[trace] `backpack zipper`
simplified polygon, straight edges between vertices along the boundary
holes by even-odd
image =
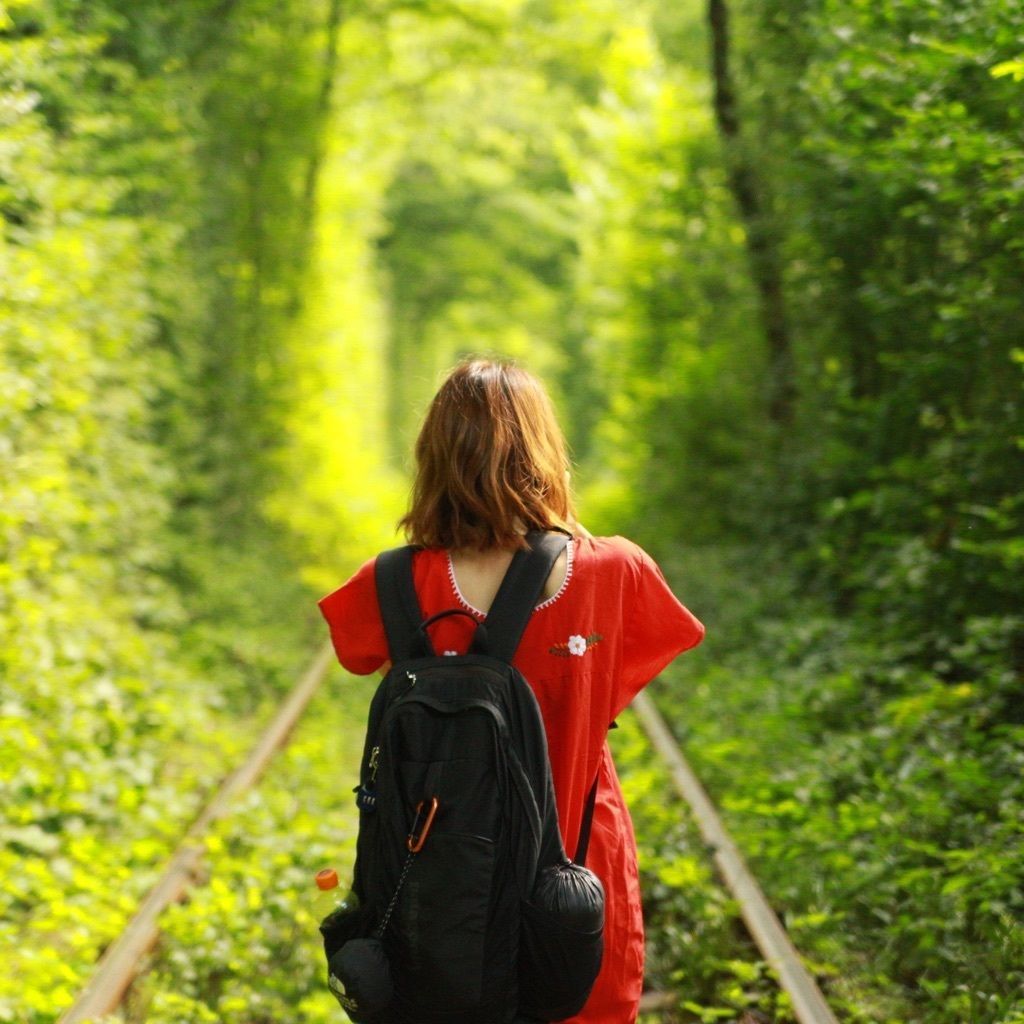
[[[372,786],[375,782],[379,766],[379,760],[381,747],[377,745],[372,748],[369,760],[368,766],[370,773],[369,782]],[[389,704],[392,704],[407,693],[410,689],[416,685],[417,679],[416,674],[407,670],[405,674],[411,681],[405,689],[390,700]]]

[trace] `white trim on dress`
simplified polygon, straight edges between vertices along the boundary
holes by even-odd
[[[557,592],[553,595],[535,606],[534,610],[539,611],[551,605],[561,597],[568,585],[573,574],[574,558],[574,539],[569,537],[566,547],[566,553],[567,559],[565,576]],[[450,552],[446,551],[448,575],[452,590],[456,598],[463,608],[482,618],[486,618],[486,613],[477,608],[467,601],[460,589],[455,576],[453,563]]]

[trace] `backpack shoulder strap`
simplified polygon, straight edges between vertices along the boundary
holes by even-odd
[[[415,636],[423,618],[414,585],[412,570],[412,556],[417,549],[413,544],[386,550],[378,555],[375,564],[375,575],[378,603],[386,635],[391,663],[410,657]]]
[[[579,866],[585,866],[586,857],[589,849],[592,822],[595,809],[600,773],[599,768],[587,797],[575,854],[572,861]]]
[[[551,570],[569,540],[565,533],[533,531],[526,536],[531,550],[517,550],[503,579],[486,618],[486,632],[489,651],[495,657],[510,663]]]

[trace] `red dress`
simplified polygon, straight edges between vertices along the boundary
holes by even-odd
[[[606,892],[605,952],[601,972],[588,1002],[572,1024],[631,1024],[635,1021],[643,977],[644,942],[635,837],[606,738],[609,725],[637,693],[677,655],[701,642],[705,627],[674,597],[656,563],[638,546],[623,538],[576,537],[569,542],[567,575],[559,591],[536,607],[513,661],[533,688],[544,719],[563,842],[570,857],[576,847],[586,797],[597,771],[601,771],[587,864],[602,879]],[[389,654],[377,604],[373,560],[369,560],[340,588],[319,601],[340,663],[353,674],[369,674],[382,666]],[[424,616],[459,605],[484,620],[485,614],[470,605],[459,592],[446,550],[425,548],[414,555],[414,583]],[[473,631],[471,620],[456,615],[440,621],[430,632],[437,652],[464,653]]]

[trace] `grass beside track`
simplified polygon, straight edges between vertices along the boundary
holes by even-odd
[[[286,748],[277,754],[259,785],[239,800],[235,811],[217,823],[207,839],[204,876],[181,904],[170,907],[161,920],[162,936],[126,1000],[120,1020],[151,1024],[213,1023],[252,1024],[297,1020],[336,1024],[341,1010],[324,986],[322,945],[311,906],[316,890],[312,878],[321,867],[336,866],[343,886],[350,877],[358,815],[351,794],[361,754],[366,710],[375,681],[347,676],[334,668],[310,704]]]

